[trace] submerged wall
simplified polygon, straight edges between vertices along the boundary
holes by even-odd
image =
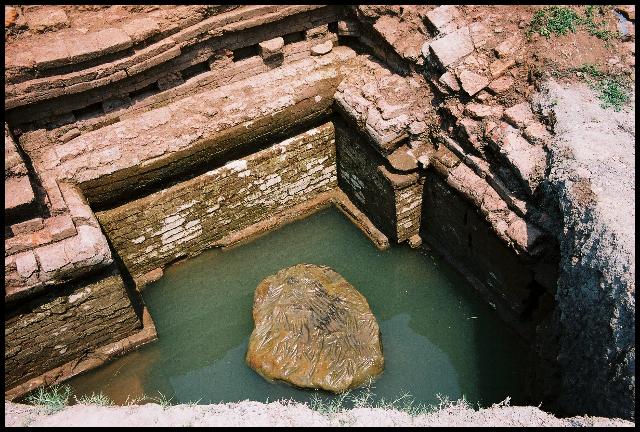
[[[540,305],[542,300],[535,296],[547,295],[542,301],[552,302],[554,285],[543,287],[536,281],[536,262],[527,262],[513,252],[496,236],[491,227],[478,213],[475,207],[462,197],[437,174],[433,170],[429,170],[426,175],[421,226],[421,236],[429,244],[442,253],[469,277],[476,281],[475,286],[484,289],[490,301],[496,303],[509,321],[520,327],[519,323],[532,318],[529,314]],[[538,275],[537,280],[554,282],[555,274],[549,275]],[[539,314],[550,311],[546,310],[537,310]]]
[[[177,258],[195,255],[212,246],[224,237],[272,216],[335,187],[337,183],[335,163],[335,132],[331,122],[318,127],[252,154],[248,157],[227,162],[224,166],[144,197],[96,214],[114,248],[131,274],[136,278],[156,268],[163,267]]]

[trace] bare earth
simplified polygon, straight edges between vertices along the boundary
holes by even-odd
[[[465,404],[451,404],[433,413],[413,417],[401,411],[376,408],[358,408],[333,414],[322,414],[300,403],[273,402],[268,404],[250,401],[245,401],[238,403],[193,406],[183,405],[163,407],[157,404],[149,404],[137,406],[104,407],[89,405],[75,405],[53,414],[47,414],[44,408],[5,402],[5,426],[212,426],[479,426],[483,427],[502,426],[599,426],[621,426],[634,427],[634,423],[625,420],[596,417],[576,417],[560,419],[535,407],[513,407],[506,405],[498,405],[477,411]]]

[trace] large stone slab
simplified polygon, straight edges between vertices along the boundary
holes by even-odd
[[[5,179],[5,214],[8,211],[14,211],[19,208],[25,207],[30,205],[34,202],[35,198],[28,176],[22,176],[18,177],[12,177]]]
[[[246,360],[247,364],[268,380],[281,380],[299,387],[308,388],[319,388],[335,392],[342,392],[365,383],[382,372],[384,363],[379,327],[365,298],[340,275],[328,267],[308,264],[297,264],[264,279],[255,290],[253,313],[255,327],[250,338]]]
[[[442,67],[446,67],[474,51],[474,45],[470,35],[468,27],[463,27],[453,32],[436,40],[430,44],[431,51]]]

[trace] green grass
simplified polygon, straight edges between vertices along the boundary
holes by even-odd
[[[153,397],[149,397],[149,401],[150,400],[156,403],[157,403],[164,408],[165,408],[172,405],[171,402],[173,398],[174,397],[167,399],[165,395],[158,391],[159,396]]]
[[[375,395],[372,390],[372,386],[368,385],[357,396],[348,391],[329,401],[324,401],[316,395],[313,396],[309,405],[310,408],[322,414],[335,414],[347,410],[347,403],[350,402],[353,408],[378,408],[390,410],[397,410],[408,414],[414,417],[423,414],[431,413],[446,408],[459,405],[464,406],[469,406],[464,398],[458,401],[452,402],[448,398],[436,395],[439,401],[438,405],[429,405],[420,403],[416,403],[415,398],[408,393],[405,393],[393,399],[389,400],[382,398],[375,403]]]
[[[73,396],[77,403],[82,404],[89,405],[93,405],[106,406],[113,405],[113,401],[112,401],[106,396],[101,392],[97,394],[93,393],[89,396],[83,396],[79,398]]]
[[[552,34],[559,35],[565,35],[570,31],[575,32],[581,21],[579,15],[573,10],[567,7],[554,5],[546,7],[537,11],[534,15],[530,24],[528,34],[538,33],[542,36],[549,38]]]
[[[584,17],[580,20],[590,34],[603,40],[608,41],[616,36],[618,32],[613,32],[605,28],[606,24],[604,20],[600,21],[595,20],[595,14],[604,15],[610,8],[610,6],[587,5],[585,8],[585,12]]]
[[[604,108],[612,107],[616,111],[620,111],[625,104],[630,101],[629,91],[625,84],[619,81],[615,78],[606,78],[597,82],[595,87],[599,94],[598,96],[601,101],[601,106]]]
[[[557,36],[564,35],[570,32],[575,33],[578,28],[583,28],[590,34],[607,42],[616,37],[618,33],[607,29],[605,20],[597,20],[595,15],[604,15],[611,7],[605,6],[587,5],[581,15],[570,7],[553,5],[545,7],[537,11],[532,18],[527,33],[528,36],[537,33],[549,39],[553,35]]]
[[[61,410],[67,406],[68,404],[71,393],[71,389],[68,385],[60,386],[55,385],[47,388],[42,387],[37,389],[34,393],[30,395],[25,399],[28,403],[39,406],[45,407],[50,414]]]
[[[611,107],[616,111],[620,111],[624,105],[630,101],[630,88],[621,77],[617,76],[609,75],[599,70],[595,65],[589,64],[584,64],[579,67],[571,69],[570,72],[581,72],[586,82],[598,93],[598,97],[601,102],[601,106],[606,109]]]

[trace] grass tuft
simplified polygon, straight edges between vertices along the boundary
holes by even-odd
[[[378,408],[405,412],[413,417],[433,412],[444,407],[455,405],[446,398],[437,395],[439,402],[438,406],[416,403],[415,398],[407,392],[391,400],[387,400],[383,397],[379,401],[375,402],[375,394],[373,390],[371,383],[356,395],[349,391],[341,394],[336,398],[329,401],[324,401],[315,394],[311,399],[310,408],[322,414],[336,414],[346,410],[349,402],[353,408]],[[463,397],[461,403],[466,406],[466,402]]]
[[[89,405],[108,406],[113,405],[113,401],[112,401],[106,396],[101,392],[97,394],[93,393],[89,396],[81,396],[80,398],[74,397],[77,403],[82,404]]]
[[[149,399],[154,402],[157,403],[164,408],[168,408],[167,407],[172,405],[171,401],[172,401],[173,397],[167,399],[167,397],[159,391],[158,392],[159,396],[155,397],[150,397]]]
[[[553,34],[557,35],[565,35],[570,31],[575,32],[581,20],[578,14],[573,10],[567,7],[554,5],[546,7],[537,11],[533,16],[528,33],[530,35],[535,32],[548,38]]]
[[[55,385],[47,388],[40,387],[33,394],[28,396],[25,401],[34,405],[45,407],[50,414],[64,409],[68,404],[71,393],[71,388],[67,385],[61,386]]]
[[[549,39],[553,35],[557,36],[564,35],[570,32],[575,33],[579,27],[585,28],[588,33],[598,38],[608,42],[617,36],[617,32],[606,29],[606,22],[603,20],[596,20],[596,15],[604,15],[610,8],[606,6],[587,5],[582,15],[578,14],[575,10],[565,6],[559,6],[555,5],[545,7],[535,12],[526,35],[531,36],[534,32]]]
[[[621,77],[606,74],[598,69],[595,65],[589,64],[584,64],[579,67],[571,69],[571,72],[579,72],[583,74],[587,83],[596,91],[601,102],[601,107],[606,108],[612,107],[616,111],[620,111],[624,105],[630,101],[630,87],[625,83]]]

